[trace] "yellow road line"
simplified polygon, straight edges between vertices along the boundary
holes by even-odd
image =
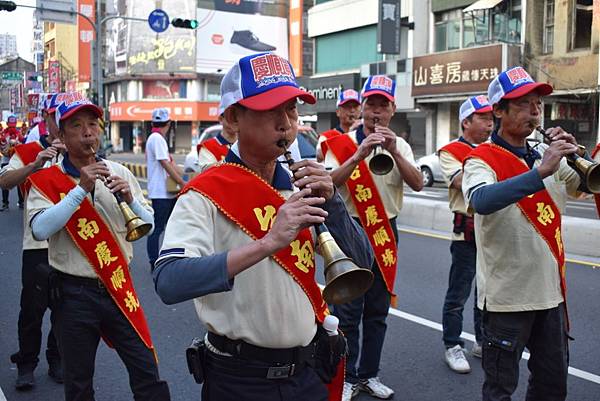
[[[446,235],[436,234],[427,232],[403,228],[398,228],[399,233],[400,232],[423,236],[433,238],[445,240],[451,240],[451,237]],[[586,261],[576,259],[566,258],[567,262],[581,265],[590,266],[594,268],[600,268],[600,263],[597,263]]]

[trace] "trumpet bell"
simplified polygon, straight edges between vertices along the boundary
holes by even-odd
[[[573,168],[577,171],[581,173],[585,180],[585,183],[590,192],[597,194],[600,193],[600,165],[596,162],[591,162],[581,157],[578,157],[571,163]]]
[[[144,222],[141,218],[137,216],[125,202],[120,202],[119,205],[120,208],[126,223],[127,232],[126,237],[126,241],[131,242],[135,241],[141,238],[147,234],[152,228],[152,224]]]
[[[371,287],[373,280],[373,274],[370,270],[358,267],[354,262],[343,253],[329,232],[323,232],[319,234],[318,241],[320,251],[325,263],[325,277],[326,283],[323,293],[323,297],[328,304],[343,304],[351,301],[362,295]]]
[[[394,163],[392,158],[388,154],[384,153],[382,147],[379,145],[375,147],[373,156],[369,162],[369,168],[372,173],[378,175],[385,175],[389,173],[393,169]]]

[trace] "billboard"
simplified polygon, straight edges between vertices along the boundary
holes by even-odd
[[[78,82],[91,82],[91,43],[94,39],[94,31],[93,27],[86,19],[78,15],[77,20],[79,41],[78,42],[79,51],[78,62]],[[95,0],[78,0],[78,8],[79,12],[87,17],[92,21],[95,21]]]
[[[171,25],[164,33],[156,33],[150,29],[146,20],[156,5],[154,1],[140,0],[110,0],[113,4],[109,8],[115,10],[116,14],[127,17],[143,19],[145,21],[135,21],[118,19],[112,22],[110,30],[113,34],[108,41],[108,47],[107,51],[110,62],[106,73],[129,74],[174,73],[194,72],[196,63],[196,34],[194,30],[175,28]],[[168,14],[170,19],[178,18],[191,19],[196,18],[196,0],[170,0],[162,3],[162,9]]]
[[[280,17],[205,9],[199,8],[196,13],[199,24],[197,31],[197,50],[196,71],[202,73],[221,73],[230,68],[239,58],[259,52],[270,51],[288,59],[288,34],[287,19]]]

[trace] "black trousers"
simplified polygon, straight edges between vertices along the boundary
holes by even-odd
[[[66,401],[94,401],[93,378],[96,352],[102,333],[112,345],[127,368],[131,388],[135,401],[169,401],[170,397],[167,383],[159,379],[158,367],[152,351],[146,347],[121,311],[104,288],[78,283],[74,281],[62,279],[62,300],[55,308],[55,327],[60,351],[63,358],[63,368],[65,395]]]
[[[258,377],[244,377],[240,372],[253,368],[269,367],[266,363],[255,361],[247,361],[233,357],[219,356],[207,350],[206,357],[205,382],[203,383],[201,401],[208,401],[328,401],[328,390],[311,366],[306,366],[299,372],[291,377],[278,379],[270,379]]]
[[[41,345],[42,327],[43,317],[49,306],[48,277],[50,270],[48,263],[48,249],[34,249],[32,250],[23,250],[22,257],[22,285],[18,326],[19,351],[13,359],[20,369],[33,370],[38,365]],[[60,357],[52,325],[47,340],[46,360],[50,362],[60,361]]]
[[[568,353],[568,334],[566,330],[564,303],[553,309],[525,312],[495,312],[483,311],[483,332],[484,336],[482,364],[485,375],[482,393],[484,401],[509,401],[517,387],[519,375],[519,364],[524,348],[527,347],[531,354],[528,363],[530,373],[526,401],[564,401],[567,395]]]

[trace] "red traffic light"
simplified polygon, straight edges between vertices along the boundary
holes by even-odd
[[[17,6],[13,1],[8,1],[0,0],[0,11],[7,11],[11,12],[15,10]]]

